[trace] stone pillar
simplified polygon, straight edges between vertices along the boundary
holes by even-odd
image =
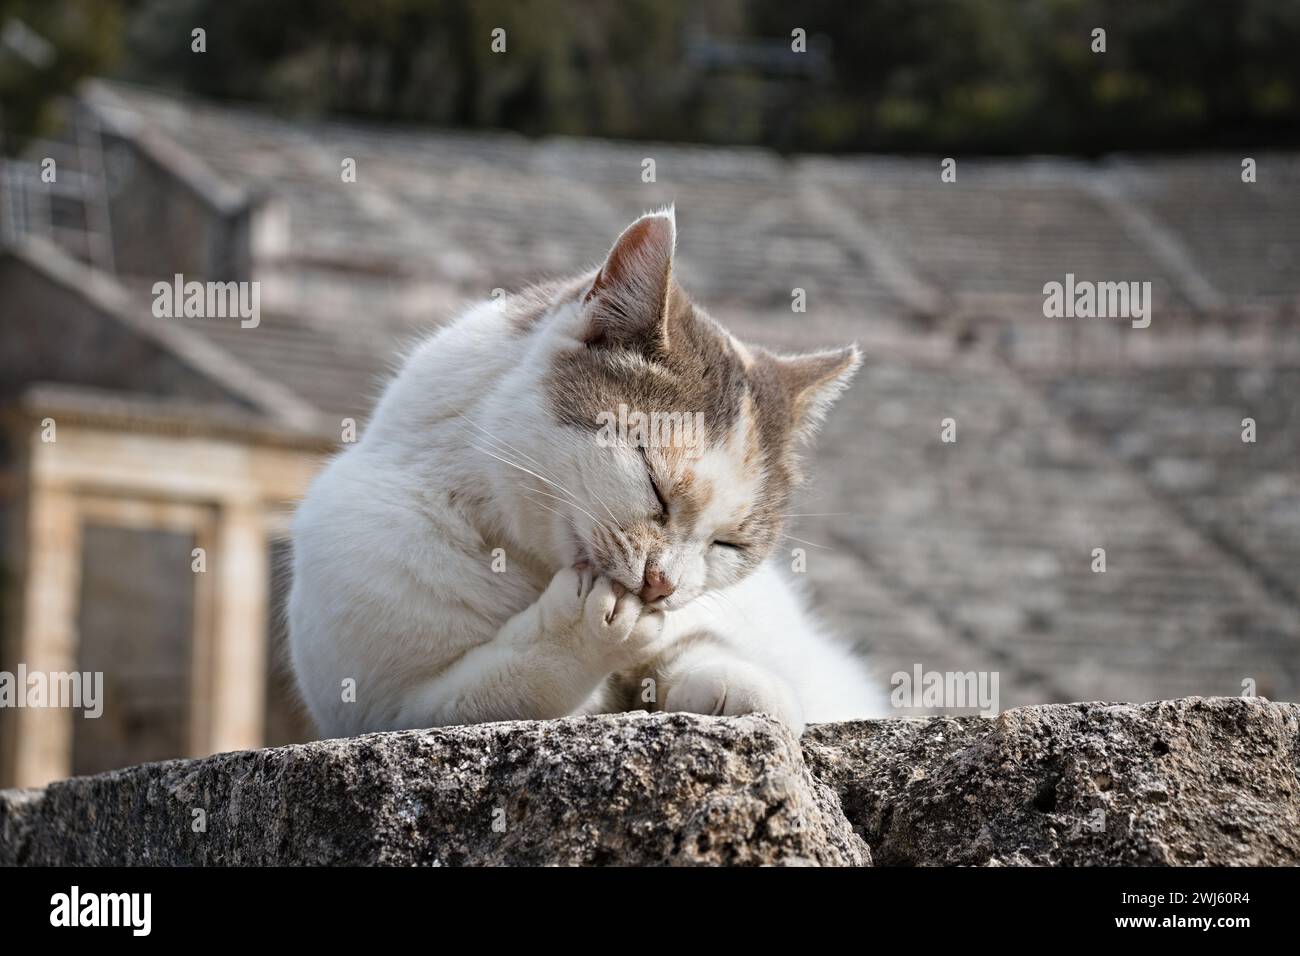
[[[209,728],[209,751],[214,752],[260,747],[262,743],[269,583],[269,561],[262,509],[256,501],[223,502],[218,519],[216,551],[209,555],[209,571],[215,574],[212,641]]]
[[[24,582],[23,619],[15,664],[24,663],[28,672],[39,671],[47,674],[77,670],[77,620],[81,565],[81,527],[73,492],[32,482],[27,507],[27,555]],[[12,786],[39,787],[70,775],[72,755],[74,710],[49,706],[38,708],[20,708],[13,710]]]

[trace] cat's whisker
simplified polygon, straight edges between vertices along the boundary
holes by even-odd
[[[544,478],[549,475],[548,470],[539,462],[531,456],[495,435],[487,429],[474,422],[462,413],[457,412],[458,416],[467,424],[476,429],[489,439],[497,443],[499,452],[502,447],[525,459],[534,465]],[[584,491],[596,499],[606,511],[614,525],[619,528],[620,532],[624,530],[605,500],[601,495],[593,490],[581,476],[578,476]],[[566,489],[548,478],[548,482],[563,491],[576,501],[576,496]]]
[[[538,471],[537,477],[553,485],[568,494],[572,494],[568,489],[564,488],[550,476],[546,469],[529,456],[522,452],[478,426],[474,426],[484,434],[482,438],[470,434],[462,427],[461,432],[469,444],[479,450],[486,450],[480,445],[476,444],[476,439],[494,442],[491,451],[503,457],[516,467],[524,467],[520,462],[516,460],[516,456],[521,456],[533,463]],[[475,425],[467,419],[468,424]]]
[[[538,479],[549,483],[549,480],[524,466],[500,454],[496,450],[470,442],[470,447],[482,452],[503,463],[526,473]]]
[[[799,543],[825,550],[835,550],[832,546],[824,545],[794,536],[784,532],[780,532],[778,536],[782,538],[786,538]]]
[[[621,532],[623,530],[621,524],[617,519],[602,496],[591,488],[586,481],[580,474],[579,479],[584,491],[596,498],[599,503],[604,507],[610,518]]]
[[[471,420],[466,416],[458,412],[459,417],[467,424],[476,429],[492,441],[498,444],[497,452],[503,447],[528,460],[538,468],[537,477],[563,492],[576,502],[578,498],[572,492],[547,476],[547,469],[533,458]],[[604,498],[596,492],[579,476],[584,491],[596,499],[606,511],[614,525],[618,529],[619,537],[626,547],[625,531]],[[506,462],[522,470],[528,470],[517,462]],[[596,522],[598,520],[583,509]],[[474,446],[484,451],[481,446]]]
[[[606,524],[597,523],[594,529],[600,538],[602,546],[616,555],[617,559],[630,567],[636,564],[634,553],[626,536],[620,532]]]
[[[622,560],[630,565],[635,564],[635,552],[628,538],[624,535],[620,533],[617,538],[616,544]]]
[[[616,528],[609,528],[611,534],[615,536],[620,549],[624,552],[625,558],[630,561],[630,556],[633,551],[630,540],[625,529],[620,525]]]
[[[603,528],[611,538],[610,549],[617,551],[619,558],[630,566],[635,564],[636,550],[632,545],[630,538],[624,529],[620,526],[614,527],[604,523]]]
[[[590,518],[593,523],[593,533],[599,537],[605,536],[606,540],[602,541],[603,546],[611,550],[620,550],[622,560],[631,564],[630,551],[621,535],[617,536],[621,539],[618,548],[613,547],[607,537],[617,535],[614,529],[577,503],[558,497],[538,488],[520,482],[519,487],[534,494],[538,494],[578,509]],[[523,496],[530,501],[563,518],[568,519],[564,514],[528,496]]]
[[[535,499],[527,495],[522,495],[525,499],[565,520],[569,520],[566,515]]]
[[[596,498],[609,515],[614,525],[608,529],[617,536],[622,547],[626,550],[630,550],[630,546],[626,536],[626,531],[611,510],[603,497],[591,488],[580,473],[578,479],[584,492]]]
[[[619,561],[631,567],[634,563],[630,551],[615,537],[614,532],[608,525],[598,525],[595,530],[600,544],[608,551],[614,554]]]
[[[472,447],[507,465],[515,468],[553,487],[567,495],[572,500],[576,502],[577,498],[570,490],[538,473],[516,462],[510,460],[485,447],[471,443]]]
[[[576,508],[592,520],[595,525],[599,527],[604,527],[604,523],[589,511],[575,502],[549,493],[541,489],[530,486],[524,486],[530,491],[536,494],[540,494]]]
[[[695,599],[698,602],[703,602],[705,609],[712,615],[711,619],[725,617],[728,612],[727,608],[721,606],[715,593],[706,593],[699,596]]]
[[[465,430],[462,425],[460,429],[460,435],[470,446],[480,450],[484,450],[485,446],[478,443],[485,440],[490,441],[490,436],[486,437],[475,435]],[[500,454],[513,460],[513,456],[506,449],[488,444],[487,449],[497,454]]]
[[[492,441],[496,442],[498,446],[503,447],[533,464],[539,471],[548,474],[547,469],[540,463],[526,453],[497,436],[482,426],[474,422],[462,413],[457,412],[458,416],[466,423],[475,428]]]
[[[568,516],[544,503],[524,493],[522,496],[526,500],[561,518],[562,520],[569,521]],[[555,499],[567,504],[563,499]],[[598,524],[597,527],[604,527]],[[537,489],[529,489],[534,491]],[[548,496],[554,498],[556,496]]]
[[[480,450],[487,450],[506,458],[512,463],[522,467],[520,462],[516,460],[516,456],[509,450],[499,444],[490,444],[486,447],[477,442],[484,441],[491,442],[495,441],[490,435],[484,436],[475,435],[465,430],[462,425],[460,432],[461,436],[470,446]]]
[[[733,601],[720,591],[710,592],[710,596],[723,603],[753,628],[754,625],[747,614]]]

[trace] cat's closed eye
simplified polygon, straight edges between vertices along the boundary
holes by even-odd
[[[744,545],[735,542],[720,540],[715,540],[710,543],[716,547],[721,547],[736,550],[743,550]]]
[[[650,469],[650,464],[644,449],[640,449],[641,455],[647,467],[647,475],[654,494],[659,505],[660,509],[657,519],[660,524],[666,524],[669,518],[669,506],[667,501],[662,493],[653,473]]]
[[[650,482],[656,498],[660,507],[660,511],[656,519],[662,524],[666,524],[669,517],[669,505],[660,490],[658,484],[651,474]]]

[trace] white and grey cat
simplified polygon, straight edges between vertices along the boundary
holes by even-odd
[[[619,237],[600,269],[476,306],[416,347],[385,392],[361,440],[334,458],[314,481],[294,521],[294,574],[289,606],[293,668],[302,694],[321,732],[333,736],[382,730],[639,709],[721,714],[770,713],[800,734],[806,722],[881,715],[886,705],[853,652],[814,625],[775,559],[789,498],[799,479],[796,453],[861,361],[856,348],[785,357],[740,343],[687,297],[672,276],[675,224],[672,209],[641,217]],[[684,415],[704,425],[694,442],[601,441],[601,428],[619,409]]]

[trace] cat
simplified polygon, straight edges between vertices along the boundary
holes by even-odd
[[[786,357],[741,343],[692,302],[673,276],[676,218],[671,207],[639,218],[623,232],[598,269],[477,305],[415,347],[382,396],[364,433],[316,476],[293,520],[293,581],[288,605],[292,664],[302,696],[323,735],[644,709],[728,715],[766,712],[800,735],[807,722],[882,715],[886,705],[856,654],[814,625],[776,560],[788,501],[800,480],[798,453],[861,362],[857,347]],[[646,416],[676,414],[700,424],[688,442],[608,441],[609,425],[620,406]]]

